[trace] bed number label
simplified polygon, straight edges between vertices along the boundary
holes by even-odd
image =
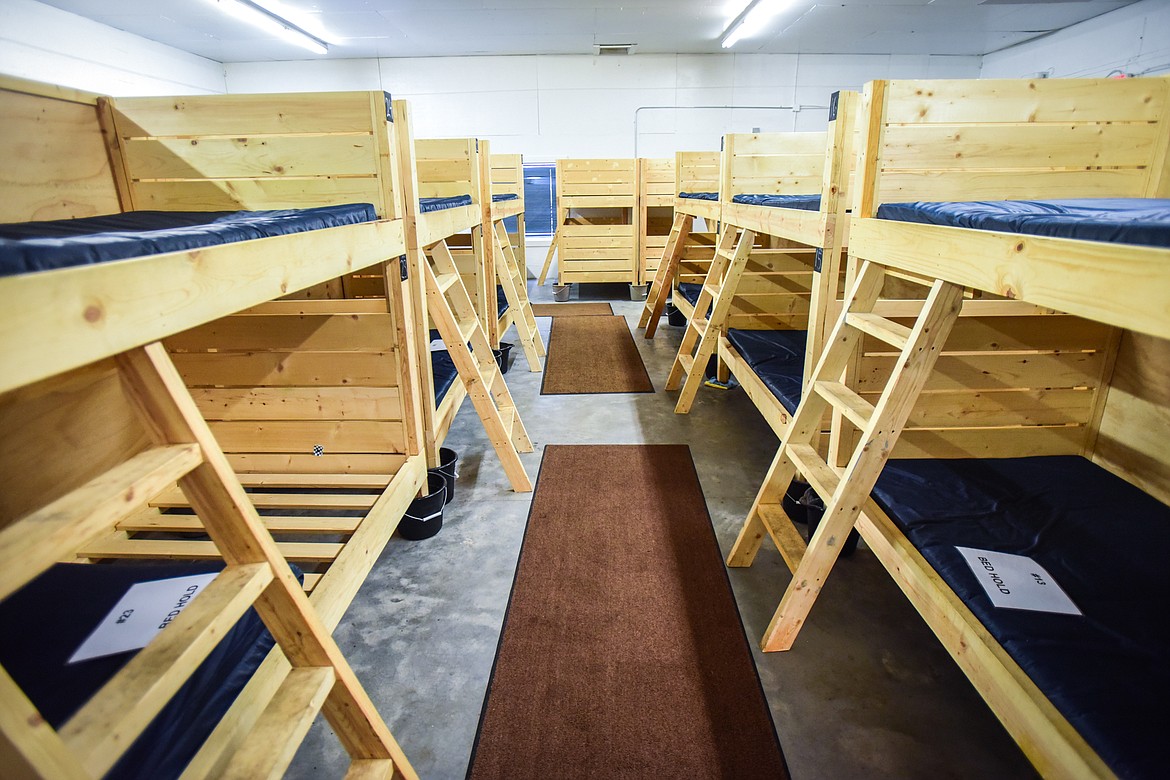
[[[215,572],[203,574],[143,582],[132,585],[101,621],[68,661],[72,663],[143,648],[185,610],[216,576]]]
[[[1006,608],[1080,615],[1080,611],[1047,571],[1035,561],[1026,556],[962,547],[956,547],[987,594],[993,605],[999,608]]]

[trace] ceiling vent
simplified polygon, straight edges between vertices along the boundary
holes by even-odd
[[[595,44],[596,54],[600,56],[625,56],[631,54],[636,44],[625,43],[623,44]]]

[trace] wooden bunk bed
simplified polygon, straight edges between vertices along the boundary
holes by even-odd
[[[673,221],[673,206],[675,198],[675,159],[638,158],[638,254],[639,284],[651,284],[666,246]]]
[[[557,212],[556,231],[538,283],[543,285],[555,251],[559,259],[556,285],[563,287],[576,282],[625,282],[635,286],[638,282],[637,241],[637,161],[632,158],[608,158],[604,159],[561,159],[556,161],[557,193]]]
[[[35,628],[6,634],[2,652],[0,741],[5,767],[19,776],[91,777],[115,768],[143,776],[263,776],[282,773],[319,710],[324,713],[352,757],[351,771],[415,776],[329,634],[426,475],[417,416],[417,385],[397,379],[393,405],[401,449],[380,464],[375,505],[334,532],[342,541],[312,561],[333,563],[324,573],[290,569],[297,543],[277,542],[234,470],[251,472],[252,484],[291,481],[301,490],[342,471],[337,461],[311,465],[289,450],[270,460],[225,452],[219,441],[249,440],[249,431],[214,431],[160,341],[225,322],[223,317],[300,290],[325,285],[357,268],[382,265],[396,269],[404,244],[399,196],[382,175],[392,131],[383,92],[293,96],[227,96],[117,101],[7,78],[0,85],[5,166],[3,219],[5,231],[0,292],[8,304],[0,320],[0,419],[11,447],[4,455],[0,552],[9,563],[0,592],[0,611]],[[141,651],[69,665],[59,631],[77,631],[52,620],[52,605],[86,590],[84,613],[100,621],[131,584],[198,573],[219,574]],[[182,531],[207,535],[202,549],[190,556],[181,538],[136,539],[138,526],[162,515],[148,504],[176,484],[191,508]],[[365,203],[338,221],[321,223],[321,205]],[[394,307],[382,310],[405,330],[410,322]],[[154,565],[107,562],[123,556],[156,560]],[[208,563],[156,563],[175,558],[208,559]]]
[[[720,367],[727,365],[777,434],[782,436],[790,415],[798,404],[804,382],[817,357],[824,317],[833,312],[843,243],[844,196],[848,186],[856,93],[835,94],[827,132],[725,136],[721,170],[722,230],[718,251],[700,288],[682,291],[706,317],[692,317],[666,384],[668,390],[681,389],[675,412],[688,413],[698,392],[709,360],[718,353]]]
[[[1164,673],[1168,639],[1159,619],[1170,593],[1160,553],[1170,539],[1170,454],[1167,450],[1166,368],[1170,363],[1170,78],[1147,79],[930,82],[872,82],[866,89],[858,188],[850,237],[852,287],[812,380],[733,550],[728,565],[749,565],[766,534],[783,547],[789,532],[778,498],[795,472],[806,476],[828,507],[806,550],[786,555],[795,573],[763,640],[766,651],[790,648],[853,525],[1043,776],[1152,777],[1162,772],[1161,732],[1150,716],[1170,692]],[[1003,589],[983,586],[1004,553],[1025,556],[1025,575],[1066,590],[1078,614],[998,608]],[[994,320],[962,322],[958,311],[977,305],[1041,307],[1061,313]],[[897,321],[908,301],[878,301],[890,280],[928,287],[914,320]],[[828,405],[836,410],[828,464],[816,455],[814,440]],[[951,432],[918,431],[929,417],[950,416]],[[979,574],[961,557],[961,547],[985,557]],[[945,396],[954,389],[970,393],[964,404]]]
[[[538,373],[541,369],[540,359],[545,353],[545,346],[537,328],[527,293],[527,269],[524,263],[524,182],[522,156],[518,154],[506,155],[491,154],[489,141],[480,141],[481,180],[485,190],[483,197],[485,208],[483,229],[484,239],[483,246],[485,277],[495,280],[499,316],[488,323],[489,338],[493,346],[498,347],[503,333],[514,324],[530,370]],[[509,234],[506,223],[510,218],[516,221],[518,234]]]
[[[513,490],[527,493],[533,486],[518,455],[533,448],[498,365],[481,314],[462,279],[460,270],[446,242],[452,236],[482,228],[489,209],[483,205],[484,191],[475,139],[413,140],[408,106],[403,102],[398,156],[400,181],[404,198],[404,226],[411,307],[415,317],[432,324],[447,349],[431,350],[432,332],[421,332],[416,343],[423,405],[425,451],[431,467],[439,465],[439,450],[464,397],[470,397]],[[483,292],[485,274],[476,271],[477,301],[497,301],[496,295]]]
[[[693,306],[681,296],[675,294],[679,284],[701,285],[714,254],[720,215],[719,187],[720,183],[720,152],[676,152],[674,164],[674,184],[671,227],[656,261],[647,261],[643,280],[652,279],[638,326],[645,329],[645,338],[653,339],[668,298],[689,318]],[[695,218],[703,219],[704,230],[696,230]]]

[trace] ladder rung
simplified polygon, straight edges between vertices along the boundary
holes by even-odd
[[[717,249],[715,254],[720,257],[724,258],[730,261],[734,259],[734,252],[726,252],[721,248]]]
[[[799,565],[807,546],[803,538],[787,514],[779,504],[760,504],[757,508],[760,517],[764,522],[766,529],[776,545],[789,569],[794,572]]]
[[[0,549],[4,550],[5,565],[0,568],[0,599],[5,598],[26,582],[98,535],[130,516],[155,495],[202,463],[201,449],[195,444],[179,444],[149,449],[118,465],[39,510],[10,525],[0,532]]]
[[[499,410],[501,421],[507,438],[510,440],[515,426],[515,422],[517,415],[517,410],[513,407],[501,407]]]
[[[815,392],[831,404],[855,425],[859,428],[866,429],[874,411],[873,405],[841,382],[817,381],[813,383]]]
[[[689,376],[694,364],[694,359],[693,355],[681,354],[677,356],[677,361],[681,364],[686,375]]]
[[[61,730],[61,736],[95,776],[104,775],[154,718],[274,578],[269,564],[228,565],[185,609],[175,620],[111,679],[88,702]]]
[[[713,299],[718,297],[720,290],[718,287],[714,287],[708,284],[705,284],[702,289],[702,290],[710,295]]]
[[[877,315],[867,313],[847,312],[846,317],[846,324],[897,348],[899,351],[904,349],[909,340],[911,332],[909,328]]]
[[[458,328],[464,344],[470,341],[478,326],[478,320],[471,319],[462,323],[458,323]]]
[[[335,675],[332,667],[298,667],[291,670],[225,770],[222,777],[242,780],[282,777],[334,685]]]
[[[88,544],[77,552],[77,557],[94,559],[113,558],[132,559],[136,558],[171,559],[222,559],[222,555],[212,541],[194,540],[176,540],[108,538]],[[276,542],[277,547],[282,556],[288,560],[299,562],[333,561],[345,546],[339,543],[313,542]]]
[[[787,454],[799,471],[807,480],[821,498],[828,504],[830,498],[836,490],[840,482],[840,477],[820,456],[814,447],[808,444],[785,444]]]
[[[707,328],[709,324],[709,320],[706,318],[695,316],[689,321],[689,326],[695,330],[701,335],[705,334]]]
[[[446,273],[444,274],[438,274],[436,277],[437,286],[441,293],[444,293],[452,287],[459,279],[459,273]]]
[[[391,780],[394,770],[394,765],[392,759],[353,759],[343,780]]]

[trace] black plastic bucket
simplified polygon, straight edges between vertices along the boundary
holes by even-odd
[[[458,474],[458,453],[450,448],[442,447],[439,451],[439,462],[437,467],[428,469],[428,473],[432,475],[437,474],[443,478],[446,489],[446,496],[444,504],[449,504],[455,494],[455,485]]]
[[[824,503],[814,490],[810,487],[805,491],[799,503],[805,507],[808,527],[808,539],[810,542],[818,527],[826,508]],[[846,541],[841,548],[840,557],[849,557],[856,551],[860,537],[856,529],[851,529]]]
[[[511,363],[511,350],[514,344],[507,342],[500,342],[499,348],[492,350],[501,373],[507,373]]]
[[[807,483],[794,479],[790,484],[782,500],[782,507],[788,516],[794,523],[801,524],[807,523],[807,507],[800,501],[809,487]]]
[[[413,500],[398,525],[399,534],[405,539],[415,541],[429,538],[438,533],[442,526],[443,510],[446,497],[446,487],[443,475],[429,472],[427,482],[430,493]]]
[[[686,326],[687,322],[685,314],[678,309],[673,303],[667,303],[666,308],[668,322],[671,326],[680,327]]]

